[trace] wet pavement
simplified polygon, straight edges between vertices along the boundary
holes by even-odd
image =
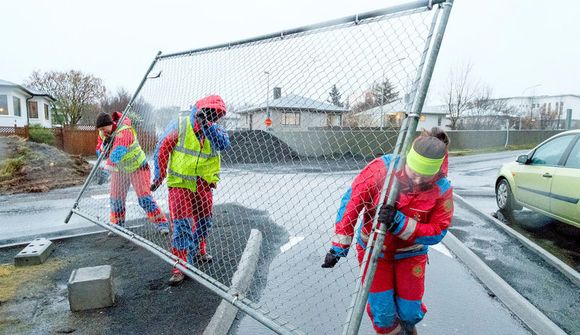
[[[507,234],[496,225],[485,220],[456,203],[455,205],[456,211],[451,232],[493,270],[497,274],[562,329],[571,334],[580,334],[580,324],[578,320],[578,307],[580,303],[580,291],[572,281],[535,253],[531,251],[519,241]]]
[[[419,334],[482,334],[531,334],[510,312],[507,308],[487,291],[462,263],[457,260],[443,245],[432,249],[429,255],[429,264],[426,271],[426,292],[423,300],[429,311],[418,327]],[[305,320],[306,313],[316,313],[316,320],[299,325],[308,334],[335,334],[341,330],[335,326],[344,322],[345,317],[344,310],[348,305],[334,304],[317,305],[314,309],[306,304],[287,311],[285,304],[280,303],[277,312],[292,320]],[[354,282],[355,276],[344,276],[340,270],[341,264],[331,270],[319,268],[323,255],[318,259],[313,259],[313,264],[305,271],[295,272],[289,280],[300,282],[304,281],[308,282],[308,278],[317,278],[318,285],[305,287],[305,293],[331,296],[350,296],[353,286],[348,284]],[[230,329],[230,334],[248,335],[275,334],[248,316],[244,317]],[[275,288],[281,284],[269,281],[260,300],[277,300],[280,291]],[[359,334],[374,334],[368,315],[364,314]],[[347,291],[329,286],[335,276],[339,276],[341,283]],[[346,261],[352,263],[356,262],[352,254]],[[276,271],[276,267],[269,270]]]

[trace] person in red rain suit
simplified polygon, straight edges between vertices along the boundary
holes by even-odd
[[[211,261],[211,256],[206,251],[206,238],[212,225],[212,210],[213,200],[212,189],[216,187],[219,180],[220,164],[220,151],[229,149],[230,143],[228,135],[224,128],[214,122],[226,115],[226,107],[221,97],[217,95],[211,95],[197,101],[190,114],[170,124],[161,138],[157,146],[154,157],[154,178],[151,186],[152,190],[158,189],[168,173],[169,207],[173,230],[172,239],[172,253],[176,256],[189,263],[193,263],[195,257],[198,262],[206,262]],[[174,268],[169,281],[170,285],[177,285],[182,282],[185,277],[178,269]]]
[[[152,195],[149,187],[150,171],[145,154],[139,144],[136,133],[132,127],[130,118],[125,118],[122,125],[117,125],[122,113],[114,112],[112,116],[106,113],[99,114],[96,121],[96,127],[99,133],[97,147],[97,155],[106,154],[106,164],[105,169],[111,172],[110,197],[110,223],[124,227],[125,222],[126,208],[125,204],[129,186],[132,185],[137,195],[139,204],[145,211],[149,219],[155,226],[157,230],[163,234],[169,234],[169,223]],[[107,153],[104,152],[109,141],[113,142]]]
[[[422,302],[428,246],[439,243],[444,237],[451,222],[453,214],[453,202],[452,187],[446,177],[447,169],[447,150],[448,138],[441,130],[431,133],[425,132],[414,141],[411,149],[394,175],[399,184],[399,194],[394,206],[384,204],[379,213],[379,222],[384,223],[387,232],[368,297],[367,312],[377,334],[417,334],[415,325],[422,320],[427,310]],[[363,223],[359,226],[356,238],[356,247],[360,264],[363,259],[367,242],[372,231],[372,225],[389,165],[394,158],[397,164],[400,158],[388,154],[374,160],[365,167],[354,180],[351,187],[342,198],[335,225],[335,234],[332,240],[332,247],[326,256],[322,268],[333,268],[341,257],[346,257],[355,234],[355,227],[360,212],[363,212]]]

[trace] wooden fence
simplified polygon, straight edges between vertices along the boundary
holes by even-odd
[[[12,127],[0,127],[0,136],[6,136],[15,135],[24,138],[28,138],[28,128],[27,126],[23,127],[18,127],[14,126]]]
[[[60,149],[70,154],[88,156],[94,156],[97,142],[98,133],[93,126],[77,126],[75,127],[59,127],[51,128],[55,136],[55,141],[54,145]],[[151,152],[154,150],[157,140],[156,134],[154,132],[137,129],[138,138],[141,145],[146,152]],[[29,138],[29,128],[25,126],[23,127],[0,127],[0,136],[16,135],[23,138]]]

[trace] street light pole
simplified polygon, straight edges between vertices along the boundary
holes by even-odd
[[[384,118],[384,104],[385,86],[384,86],[386,82],[385,77],[385,67],[389,66],[397,62],[401,61],[405,59],[405,57],[403,57],[389,62],[382,67],[382,75],[381,79],[379,83],[380,87],[381,100],[380,105],[381,103],[380,113],[381,117],[380,124],[380,130],[382,131],[385,125]]]
[[[267,76],[267,82],[266,99],[266,119],[270,119],[269,102],[269,84],[270,72],[268,71],[264,71],[264,75],[265,73]]]

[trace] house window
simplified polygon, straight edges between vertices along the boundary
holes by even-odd
[[[28,114],[30,118],[38,118],[38,103],[35,101],[28,101]]]
[[[284,112],[282,113],[281,124],[284,125],[300,125],[300,113],[298,112]]]
[[[49,120],[49,105],[45,104],[44,105],[44,111],[45,119],[48,120]]]
[[[327,117],[327,125],[328,127],[339,126],[341,125],[341,115],[335,114],[328,114]]]
[[[0,115],[8,115],[8,99],[7,95],[0,95]]]
[[[442,122],[442,116],[438,116],[438,118],[437,125],[440,126],[441,126]]]
[[[13,102],[14,116],[21,116],[21,102],[19,98],[17,97],[13,97]]]
[[[419,119],[421,121],[426,121],[427,117],[425,115],[421,115]]]

